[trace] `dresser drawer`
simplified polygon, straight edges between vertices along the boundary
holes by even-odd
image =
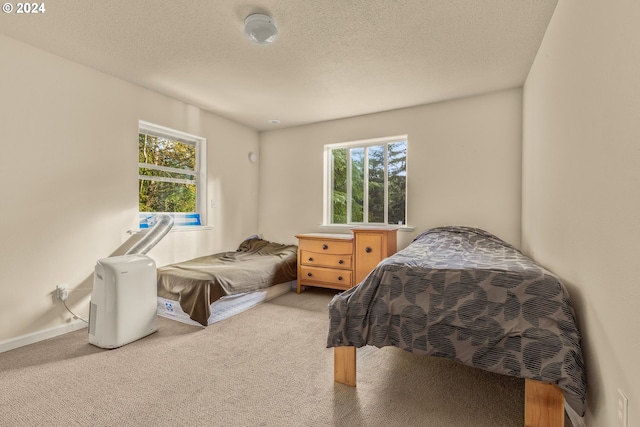
[[[301,266],[300,270],[301,276],[300,280],[304,283],[307,282],[316,282],[334,285],[337,287],[347,289],[351,287],[352,272],[348,270],[344,270],[328,268]]]
[[[313,252],[304,250],[300,250],[300,261],[301,265],[314,266],[330,267],[334,268],[351,269],[352,265],[352,255],[321,253]]]
[[[318,253],[335,254],[346,254],[351,255],[353,250],[353,245],[351,240],[340,241],[332,240],[318,240],[312,239],[306,240],[299,240],[299,249],[302,251],[306,251]]]

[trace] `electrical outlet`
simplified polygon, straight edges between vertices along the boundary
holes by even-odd
[[[56,294],[58,299],[62,301],[65,301],[68,297],[68,289],[64,287],[60,286],[57,286],[56,289]]]
[[[628,399],[626,395],[618,388],[617,408],[617,412],[618,426],[621,427],[628,427]]]

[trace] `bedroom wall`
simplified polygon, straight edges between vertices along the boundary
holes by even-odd
[[[629,398],[629,426],[640,426],[640,368],[637,361],[640,353],[640,334],[637,330],[640,299],[640,268],[638,243],[640,239],[640,119],[640,27],[637,22],[640,15],[640,3],[634,0],[615,1],[559,2],[524,87],[523,203],[522,246],[526,253],[562,277],[570,291],[583,337],[588,383],[588,411],[585,420],[589,427],[622,425],[617,421],[617,390],[621,389]]]
[[[247,161],[247,153],[259,149],[257,132],[194,107],[4,37],[0,36],[0,117],[2,135],[2,154],[0,158],[0,178],[2,185],[0,288],[3,292],[0,313],[0,342],[65,326],[72,318],[53,294],[56,285],[64,284],[73,290],[67,304],[80,315],[86,317],[95,262],[131,245],[127,231],[137,228],[137,128],[139,119],[208,138],[208,200],[215,200],[217,207],[206,214],[210,229],[195,231],[173,231],[148,254],[161,265],[223,250],[234,250],[243,238],[257,232],[258,166]]]
[[[309,232],[341,232],[348,231],[322,228],[323,148],[325,144],[389,136],[408,134],[408,223],[415,231],[398,233],[399,249],[405,246],[418,234],[429,227],[455,224],[482,227],[519,247],[520,241],[521,163],[521,89],[513,89],[468,98],[279,130],[260,132],[260,175],[259,228],[266,238],[291,243],[296,243],[295,234]]]

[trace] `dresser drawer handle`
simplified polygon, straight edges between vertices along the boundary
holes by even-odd
[[[370,247],[366,247],[365,250],[366,253],[370,253],[372,250],[372,248]]]
[[[323,251],[324,250],[328,249],[328,245],[324,244],[322,246]]]
[[[308,277],[311,277],[312,275],[311,271],[310,273],[309,271],[307,274]]]
[[[313,259],[314,258],[310,257],[308,259],[309,262],[313,261]]]
[[[338,276],[338,280],[341,281],[343,280],[342,276]]]
[[[343,264],[344,262],[341,258],[338,262],[338,264]]]

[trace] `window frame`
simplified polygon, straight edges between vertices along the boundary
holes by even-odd
[[[207,142],[206,138],[177,130],[145,121],[139,120],[138,125],[138,136],[142,133],[158,137],[169,139],[196,146],[196,154],[195,169],[193,175],[196,187],[196,212],[200,217],[200,225],[205,227],[207,214],[207,190],[206,152]],[[162,166],[151,165],[153,169],[157,169],[172,172],[176,172],[188,175],[192,175],[191,173],[187,173],[183,170],[170,168]],[[161,177],[156,181],[173,182],[192,182],[189,180],[185,180]],[[148,179],[148,177],[139,174],[140,165],[147,165],[138,162],[138,188],[141,179]],[[138,211],[139,222],[142,214],[147,213]],[[183,214],[178,212],[162,212],[169,214]],[[190,225],[185,225],[185,227],[192,228],[198,226]],[[150,212],[147,214],[159,214],[160,212]],[[177,223],[175,227],[181,227]]]
[[[408,135],[397,135],[395,136],[385,137],[328,144],[324,145],[323,159],[324,163],[323,196],[323,219],[322,226],[329,227],[344,227],[365,226],[388,227],[400,227],[407,228],[408,220],[408,211],[407,207],[408,197],[408,171],[406,171],[404,216],[405,220],[403,224],[388,224],[389,201],[388,182],[389,173],[388,164],[388,144],[405,141],[405,156],[408,157]],[[347,185],[347,223],[332,223],[333,213],[332,193],[333,185],[333,168],[331,151],[335,149],[347,149],[347,165],[346,170],[347,184],[351,183],[352,167],[350,149],[354,148],[364,148],[364,160],[363,167],[365,177],[363,187],[363,218],[367,218],[367,222],[351,222],[352,213],[351,204],[353,185]],[[384,161],[384,217],[386,222],[368,222],[369,205],[368,200],[369,196],[368,185],[369,156],[368,151],[369,147],[383,145],[385,146]]]

